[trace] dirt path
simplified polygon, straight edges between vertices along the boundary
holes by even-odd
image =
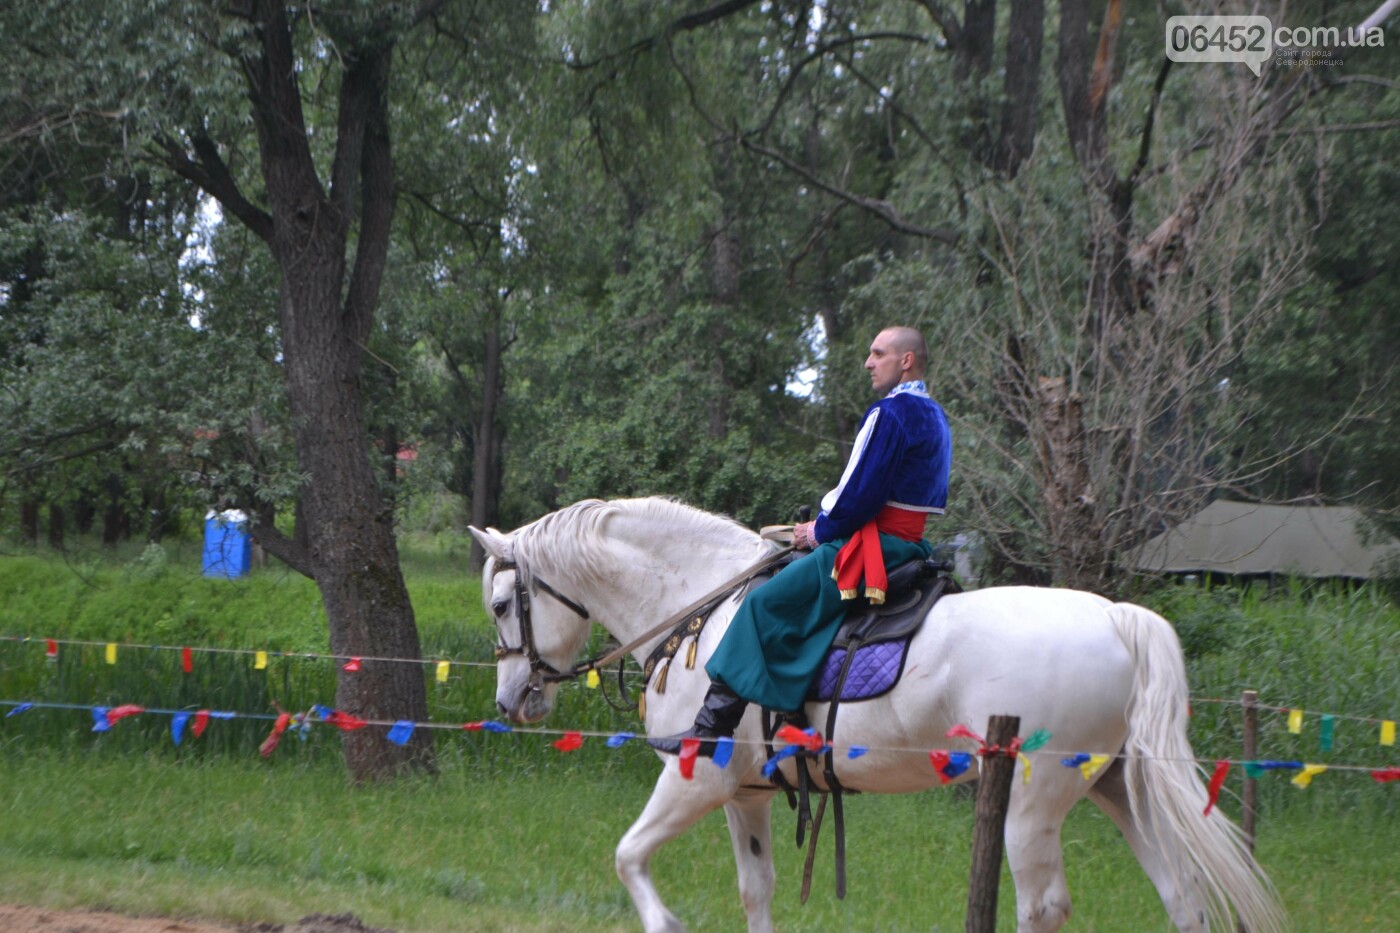
[[[393,933],[385,929],[366,926],[352,914],[336,915],[311,915],[290,926],[278,924],[226,925],[213,923],[165,918],[137,918],[101,911],[59,910],[24,906],[0,905],[0,931],[7,933]]]

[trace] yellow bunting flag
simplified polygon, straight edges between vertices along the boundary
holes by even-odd
[[[438,683],[445,683],[449,680],[450,666],[450,661],[438,661],[436,665],[436,679]]]
[[[586,686],[591,689],[597,689],[600,684],[600,678],[597,671],[592,669],[587,672],[586,681]]]
[[[1024,784],[1028,784],[1031,778],[1032,768],[1030,757],[1023,753],[1018,755],[1019,758],[1024,765],[1023,776],[1022,780]]]
[[[263,670],[267,668],[268,662],[268,656],[266,650],[260,650],[255,652],[255,670]]]
[[[1395,744],[1396,736],[1396,725],[1395,721],[1390,721],[1382,721],[1380,731],[1380,737],[1379,741],[1381,745],[1392,746]]]
[[[105,650],[105,660],[108,665],[115,665],[117,662],[117,643],[107,643]]]
[[[1288,712],[1288,731],[1293,734],[1300,734],[1302,730],[1303,718],[1303,710],[1299,709],[1290,709]]]
[[[1307,788],[1315,776],[1329,769],[1326,765],[1318,764],[1305,764],[1301,772],[1294,777],[1291,781],[1292,784],[1300,788]]]
[[[1090,756],[1089,760],[1079,765],[1082,774],[1084,779],[1088,780],[1110,760],[1111,756],[1107,754],[1095,754]]]

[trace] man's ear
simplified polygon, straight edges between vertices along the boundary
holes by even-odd
[[[513,544],[512,538],[493,528],[489,528],[483,531],[473,526],[469,526],[469,530],[477,542],[481,544],[484,550],[499,562],[506,563],[514,563]]]

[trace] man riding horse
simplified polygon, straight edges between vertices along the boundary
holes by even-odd
[[[927,515],[945,512],[951,459],[951,439],[944,410],[931,399],[924,380],[929,355],[922,334],[910,327],[889,327],[874,337],[865,366],[879,399],[867,410],[839,484],[823,498],[817,519],[794,526],[793,546],[812,551],[789,565],[745,599],[706,668],[712,683],[691,729],[681,734],[649,740],[659,750],[677,755],[685,739],[700,739],[699,755],[713,755],[717,738],[732,736],[750,701],[781,712],[799,712],[811,683],[862,580],[866,597],[874,604],[885,601],[886,568],[931,555],[931,546],[922,538]]]

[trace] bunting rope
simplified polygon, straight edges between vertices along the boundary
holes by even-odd
[[[769,759],[762,770],[770,776],[781,760],[804,750],[814,754],[845,748],[847,758],[857,758],[872,751],[927,754],[940,782],[946,784],[970,769],[974,756],[1005,755],[1020,758],[1024,766],[1023,783],[1031,780],[1031,754],[1061,759],[1062,767],[1078,768],[1086,781],[1113,759],[1214,764],[1206,815],[1214,807],[1229,766],[1241,765],[1252,778],[1270,771],[1299,771],[1291,782],[1302,789],[1308,787],[1313,777],[1326,771],[1366,773],[1381,784],[1400,780],[1400,767],[1346,764],[1319,764],[1297,761],[1183,758],[1072,751],[1047,747],[1052,735],[1042,729],[1003,748],[991,747],[962,724],[949,729],[948,738],[967,738],[981,746],[975,752],[907,747],[827,744],[815,730],[785,726],[777,736],[789,744]],[[299,729],[303,737],[312,724],[321,723],[349,732],[371,726],[388,727],[387,740],[401,745],[407,743],[418,728],[560,736],[551,745],[563,754],[578,750],[587,738],[603,738],[608,748],[617,748],[638,737],[637,733],[538,728],[520,730],[495,720],[454,723],[427,721],[366,719],[318,704],[306,712],[269,714],[158,708],[127,704],[112,707],[32,701],[0,700],[0,706],[12,707],[4,718],[12,718],[35,709],[87,710],[93,715],[93,732],[107,732],[120,720],[140,714],[171,715],[171,733],[176,746],[182,743],[184,726],[193,718],[195,737],[201,736],[211,720],[274,720],[274,728],[260,748],[263,757],[269,757],[286,730]],[[735,744],[763,745],[728,738],[723,755],[715,754],[715,765],[726,767]],[[682,766],[683,776],[690,778],[696,756],[691,754]]]
[[[341,663],[342,667],[352,672],[360,670],[365,662],[410,664],[434,668],[438,682],[447,681],[452,667],[495,669],[495,662],[466,661],[453,658],[415,658],[376,656],[356,656],[311,652],[277,651],[269,649],[229,648],[206,646],[185,646],[108,641],[52,638],[46,636],[0,635],[0,642],[45,644],[48,658],[57,658],[58,646],[104,647],[108,664],[114,664],[120,650],[144,650],[180,652],[185,673],[191,673],[194,654],[221,654],[254,657],[255,669],[264,669],[271,659],[326,660]],[[1380,725],[1382,735],[1380,745],[1394,745],[1397,717],[1386,718],[1326,712],[1254,702],[1251,706],[1259,711],[1287,714],[1289,718],[1289,731],[1297,735],[1301,730],[1301,717],[1309,713],[1321,717],[1324,730],[1329,722],[1348,721]],[[1245,707],[1242,699],[1190,697],[1190,704],[1213,704]],[[596,672],[590,672],[587,685],[593,688],[597,681]],[[627,670],[624,675],[633,678],[642,676],[642,672]]]

